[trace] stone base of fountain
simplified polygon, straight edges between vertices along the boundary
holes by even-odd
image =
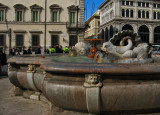
[[[159,98],[160,94],[160,90],[158,90],[160,86],[160,63],[138,64],[108,64],[104,63],[100,64],[94,63],[80,63],[70,62],[62,62],[51,59],[55,56],[45,56],[45,58],[42,58],[34,56],[21,56],[17,57],[13,57],[8,60],[9,65],[8,66],[8,75],[11,83],[18,87],[22,89],[29,90],[37,92],[41,92],[51,104],[61,109],[55,111],[60,111],[67,110],[75,112],[81,112],[82,114],[86,114],[90,113],[95,114],[102,114],[122,112],[123,113],[133,113],[140,112],[148,110],[155,110],[160,107],[160,102]]]

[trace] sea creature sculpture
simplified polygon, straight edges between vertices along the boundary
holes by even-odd
[[[119,33],[112,38],[107,42],[103,43],[103,45],[101,49],[103,51],[106,53],[105,56],[109,56],[110,60],[115,59],[115,57],[119,59],[117,60],[123,60],[123,59],[127,60],[129,58],[133,58],[128,60],[133,60],[135,61],[134,57],[135,59],[136,57],[136,61],[139,60],[143,60],[147,58],[148,58],[148,56],[151,52],[152,48],[150,47],[148,43],[141,43],[141,41],[140,37],[135,34],[131,31],[127,30],[123,31]]]

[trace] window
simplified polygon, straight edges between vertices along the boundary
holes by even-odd
[[[160,12],[158,12],[157,15],[157,19],[160,19]]]
[[[138,18],[141,18],[141,11],[139,9],[138,14]]]
[[[2,34],[0,34],[0,46],[5,46],[5,36]]]
[[[21,11],[17,11],[16,13],[17,17],[16,15],[16,21],[21,22],[23,21],[23,12]]]
[[[52,14],[52,22],[57,22],[58,21],[57,17],[58,19],[57,12],[58,11],[53,11]]]
[[[122,1],[122,5],[125,5],[125,1]]]
[[[23,40],[24,42],[23,37],[23,35],[21,34],[18,35],[16,35],[16,42],[15,40],[16,44],[16,48],[19,48],[20,51],[22,51],[22,48],[24,44]]]
[[[131,0],[130,5],[133,6],[133,1],[132,2]]]
[[[146,3],[146,7],[149,7],[149,3]]]
[[[51,38],[51,46],[53,47],[57,46],[55,45],[60,43],[58,43],[58,35],[52,35]]]
[[[160,4],[158,4],[157,7],[160,8]]]
[[[22,34],[20,35],[16,35],[16,47],[22,47],[23,45],[23,35]]]
[[[126,17],[129,17],[129,10],[127,8],[126,13]]]
[[[126,10],[122,9],[122,17],[125,17],[125,11]]]
[[[58,19],[57,12],[58,11],[53,11],[52,14],[52,22],[57,22],[58,21],[57,17]]]
[[[62,9],[59,5],[55,4],[53,4],[50,6],[51,16],[51,22],[60,22],[60,12]]]
[[[129,5],[129,1],[126,1],[126,5]]]
[[[32,17],[32,21],[34,22],[38,22],[39,20],[39,12],[37,11],[33,11],[32,14],[33,12]]]
[[[74,35],[70,35],[69,40],[69,46],[75,46],[75,44],[76,44],[78,40],[76,36]]]
[[[37,49],[39,47],[40,43],[40,36],[38,35],[32,35],[32,49],[34,52],[36,48]]]
[[[156,17],[156,13],[155,11],[153,15],[155,16],[153,16],[155,20],[157,16]]]
[[[0,21],[4,21],[4,10],[0,10]]]
[[[30,7],[32,12],[32,16],[31,14],[32,20],[31,18],[32,22],[40,22],[40,13],[42,9],[42,7],[36,4],[35,4],[31,6]]]
[[[143,7],[145,7],[145,3],[143,1],[142,6]]]
[[[70,24],[75,24],[75,12],[70,12]]]
[[[138,6],[141,6],[141,2],[138,2]]]
[[[130,15],[132,16],[129,16],[133,18],[133,10],[131,10],[131,14]]]
[[[146,14],[146,18],[149,19],[149,11],[147,11]]]
[[[22,4],[17,4],[13,6],[15,9],[15,21],[19,22],[23,22],[24,20],[24,13],[26,9],[26,7]]]
[[[145,11],[142,11],[142,18],[145,18]]]
[[[153,4],[153,7],[156,8],[156,4]]]

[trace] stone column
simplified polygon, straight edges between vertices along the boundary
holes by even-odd
[[[154,32],[153,25],[150,25],[149,28],[150,35],[149,36],[149,43],[154,43]]]
[[[135,4],[135,17],[137,20],[138,15],[137,17],[138,12],[137,7],[137,2],[136,0],[134,6]]]
[[[138,24],[134,24],[134,28],[133,26],[134,30],[134,33],[137,33],[138,35],[138,27],[139,29]]]
[[[150,12],[151,10],[150,15],[150,20],[153,20],[153,3],[149,4],[151,5]]]

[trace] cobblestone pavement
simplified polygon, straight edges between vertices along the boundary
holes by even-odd
[[[10,83],[8,78],[1,78],[1,75],[0,77],[0,115],[52,115],[49,109],[49,108],[48,104],[45,103],[41,101],[32,100],[23,98],[22,96],[14,96],[14,95],[11,89],[13,88],[13,85]]]

